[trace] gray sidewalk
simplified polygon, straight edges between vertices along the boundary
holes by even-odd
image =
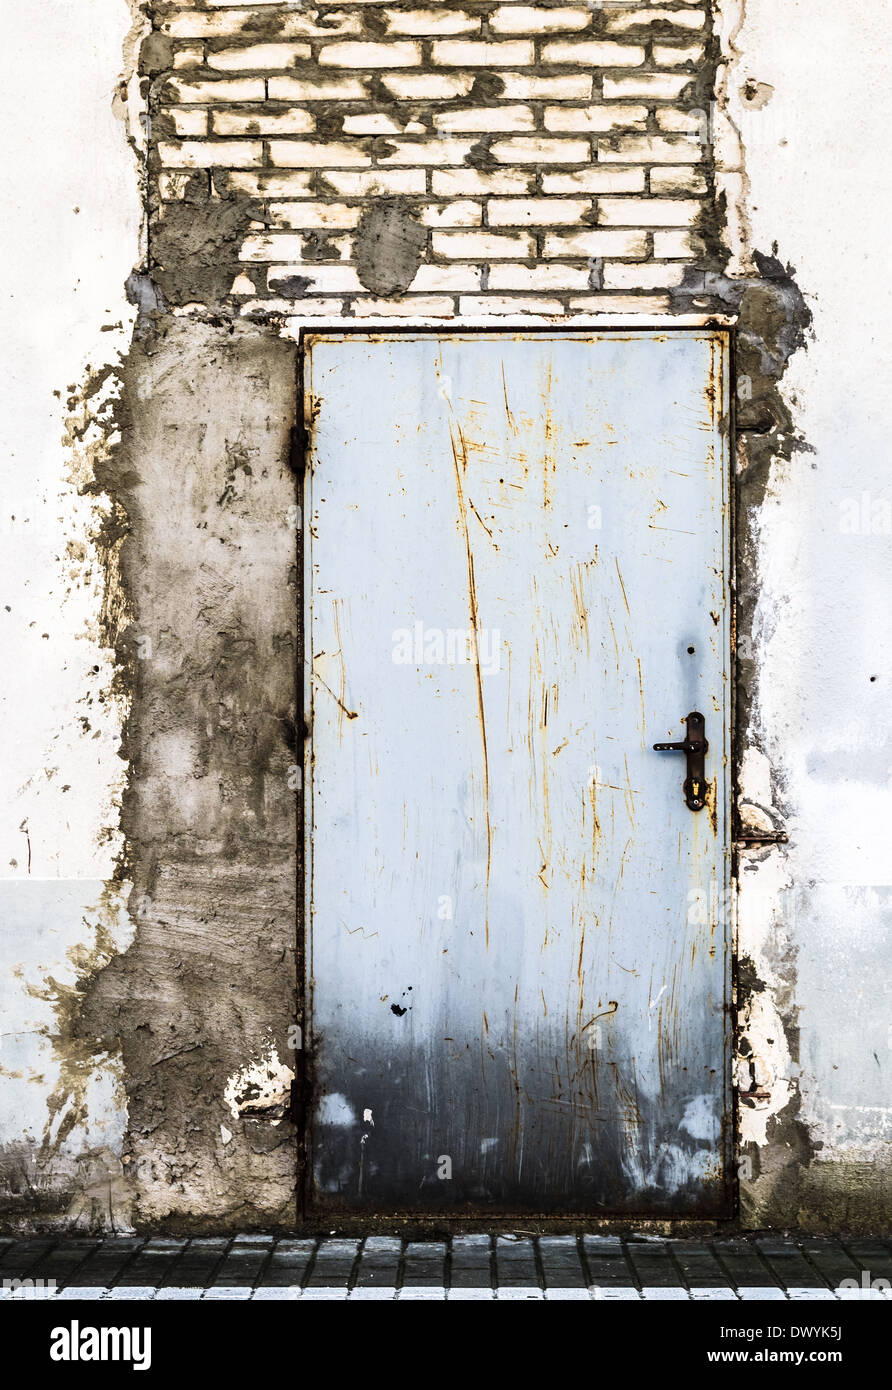
[[[670,1240],[645,1236],[533,1235],[456,1235],[444,1240],[414,1241],[388,1236],[312,1239],[244,1235],[233,1238],[68,1238],[0,1239],[0,1298],[27,1298],[140,1300],[529,1301],[786,1301],[890,1299],[892,1244],[880,1238],[837,1239],[790,1235]]]

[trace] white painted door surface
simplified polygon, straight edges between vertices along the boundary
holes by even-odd
[[[714,330],[615,332],[316,334],[305,342],[306,417],[309,433],[305,499],[306,702],[310,737],[306,783],[307,995],[312,1102],[308,1134],[310,1200],[320,1209],[718,1214],[726,1210],[728,1123],[728,448],[726,335]],[[695,813],[684,802],[685,756],[653,751],[654,742],[683,739],[689,712],[705,715],[707,806]]]

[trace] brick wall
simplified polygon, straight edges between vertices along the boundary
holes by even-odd
[[[522,5],[478,0],[422,6],[361,0],[329,5],[208,1],[200,8],[164,2],[155,6],[151,86],[150,251],[156,266],[190,253],[184,221],[226,226],[232,246],[198,246],[197,257],[235,259],[222,298],[245,313],[443,316],[525,312],[550,314],[664,311],[692,261],[703,258],[712,188],[704,125],[711,46],[710,14],[694,1]],[[207,300],[198,275],[193,292],[178,298]]]

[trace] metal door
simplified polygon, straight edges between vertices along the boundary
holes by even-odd
[[[318,1211],[719,1214],[727,1210],[728,1076],[728,353],[723,331],[601,332],[313,334],[305,342],[304,379],[308,448],[305,492],[306,708],[310,738],[305,801],[309,1200]],[[689,713],[703,714],[707,744],[702,810],[685,804],[686,756],[653,751],[654,742],[683,740]]]

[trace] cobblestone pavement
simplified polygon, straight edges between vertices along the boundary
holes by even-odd
[[[234,1238],[69,1238],[0,1239],[0,1298],[47,1296],[60,1300],[322,1300],[537,1301],[641,1300],[712,1301],[889,1299],[892,1280],[892,1243],[878,1238],[834,1239],[787,1235],[693,1239],[581,1235],[470,1234],[439,1240],[415,1241],[386,1236],[308,1239],[243,1234]]]

